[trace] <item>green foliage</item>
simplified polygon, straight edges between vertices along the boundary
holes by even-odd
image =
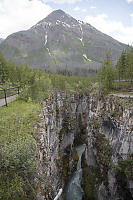
[[[11,200],[9,199],[18,200],[24,200],[35,199],[35,191],[34,187],[33,182],[36,172],[37,162],[37,151],[35,141],[32,136],[33,134],[35,137],[35,132],[34,125],[38,119],[37,114],[40,109],[40,106],[32,103],[28,103],[17,101],[16,102],[9,104],[8,107],[4,107],[0,109],[0,145],[1,149],[0,158],[0,199]]]
[[[83,168],[83,178],[84,182],[83,187],[84,185],[84,190],[85,194],[84,199],[92,200],[96,200],[95,188],[99,185],[100,185],[100,184],[102,181],[100,173],[101,172],[97,169],[99,168],[95,168],[90,166],[91,167],[87,167]]]
[[[30,198],[34,198],[34,191],[31,190],[32,184],[31,180],[32,181],[35,175],[37,162],[36,159],[36,148],[34,144],[33,146],[33,142],[28,139],[22,140],[24,139],[21,139],[16,142],[7,144],[2,148],[1,153],[2,160],[1,163],[1,172],[0,174],[1,178],[0,185],[2,186],[1,189],[3,190],[3,194],[0,194],[0,198],[5,199],[15,199],[13,200],[20,199],[24,199],[25,197]]]
[[[12,63],[10,62],[6,62],[4,58],[0,56],[0,63],[3,63],[1,69],[4,70],[2,75],[1,76],[1,80],[4,85],[4,87],[16,86],[21,86],[23,92],[21,94],[19,98],[27,102],[30,100],[32,100],[36,102],[40,102],[41,101],[48,96],[51,91],[57,90],[61,91],[65,91],[70,94],[73,93],[78,93],[82,92],[87,91],[89,90],[90,82],[94,80],[93,79],[89,77],[75,77],[71,76],[72,74],[67,70],[59,70],[58,73],[60,74],[54,74],[39,70],[31,69],[29,69],[27,65],[21,66],[16,66]]]
[[[112,154],[112,151],[111,146],[110,146],[108,141],[103,134],[97,134],[96,137],[95,145],[97,149],[97,156],[99,160],[99,161],[103,166],[106,172],[107,169],[108,170],[109,165]]]
[[[106,57],[101,67],[98,71],[98,79],[101,89],[100,87],[101,92],[108,91],[111,89],[112,89],[113,86],[114,74],[112,62],[112,59],[110,53],[107,53]],[[103,87],[103,91],[102,89]]]
[[[117,76],[116,76],[119,81],[122,80],[132,80],[133,78],[133,48],[128,48],[124,50],[123,50],[121,54],[119,59],[118,60],[116,67],[116,72]]]
[[[122,79],[126,78],[125,77],[127,65],[127,54],[125,50],[123,50],[117,63],[116,68],[118,76],[119,81]]]
[[[103,96],[102,95],[111,91],[112,89],[119,90],[121,86],[121,79],[124,83],[127,79],[127,81],[132,81],[133,79],[133,48],[128,48],[124,50],[123,50],[121,54],[115,67],[113,67],[111,57],[109,53],[107,53],[106,57],[101,67],[98,71],[97,80],[98,78],[99,86],[99,95]],[[130,85],[128,82],[128,86],[130,87]],[[118,81],[113,81],[116,79]]]
[[[13,176],[12,174],[12,178],[10,181],[6,174],[2,175],[1,173],[0,177],[1,181],[0,182],[0,199],[3,200],[1,199],[9,200],[11,199],[16,200],[27,199],[23,197],[24,190],[23,192],[24,183],[21,177],[17,175],[17,174]]]
[[[113,170],[114,171],[116,175],[120,175],[120,174],[124,173],[128,179],[133,179],[133,160],[129,160],[131,159],[127,160],[119,160],[117,165],[114,165]]]
[[[67,179],[69,167],[69,159],[67,155],[64,155],[62,158],[62,162],[63,168],[62,166],[63,170],[63,175],[65,179]]]
[[[73,73],[65,69],[63,70],[57,70],[56,73],[62,75],[67,76],[71,76],[72,74]]]
[[[115,110],[112,110],[110,113],[111,118],[112,117],[115,117],[117,114]]]
[[[127,61],[128,65],[126,71],[126,75],[127,79],[132,80],[133,78],[133,48],[131,48],[131,49],[127,51]]]
[[[93,119],[91,122],[91,124],[94,128],[98,128],[99,126],[99,122],[97,120]]]
[[[8,77],[8,72],[7,65],[6,61],[3,56],[1,52],[0,54],[0,84],[3,84],[7,81]]]
[[[72,154],[72,155],[73,160],[75,164],[76,166],[79,159],[77,152],[78,151],[74,151]]]
[[[36,164],[35,161],[36,161],[35,154],[35,145],[33,145],[33,141],[28,139],[23,140],[23,138],[20,138],[20,139],[14,142],[7,144],[6,144],[2,147],[1,154],[2,159],[1,166],[1,170],[6,173],[11,173],[11,175],[14,173],[19,172],[17,173],[21,176],[31,177],[35,171]]]

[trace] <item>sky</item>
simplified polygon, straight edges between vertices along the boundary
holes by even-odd
[[[0,0],[0,38],[5,38],[9,35],[15,32],[28,29],[44,18],[54,10],[61,9],[75,18],[81,20],[90,24],[96,28],[104,33],[109,35],[115,39],[121,42],[128,44],[133,45],[133,0]]]

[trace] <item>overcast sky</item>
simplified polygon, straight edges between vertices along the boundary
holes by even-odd
[[[89,23],[96,28],[101,31],[124,43],[129,44],[133,44],[133,0],[0,0],[0,38],[6,38],[10,34],[21,30],[25,30],[29,28],[45,17],[54,10],[61,9],[68,13],[77,19],[79,19]]]

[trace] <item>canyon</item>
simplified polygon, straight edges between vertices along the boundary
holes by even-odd
[[[94,88],[89,91],[91,92],[80,94],[68,94],[65,92],[58,92],[51,94],[49,98],[44,101],[41,112],[39,116],[40,120],[36,126],[37,135],[36,138],[36,144],[39,149],[38,169],[37,167],[38,175],[35,180],[35,184],[37,189],[37,200],[51,200],[55,198],[60,190],[63,190],[62,195],[58,198],[61,200],[65,199],[68,200],[75,199],[73,192],[75,191],[80,196],[76,199],[91,200],[133,200],[133,100],[129,98],[125,99],[108,95],[100,98]],[[70,184],[74,189],[68,193],[68,189]],[[76,179],[74,178],[76,173],[80,172],[77,170],[83,170],[78,175]]]

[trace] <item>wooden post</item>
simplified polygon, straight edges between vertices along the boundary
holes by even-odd
[[[6,89],[4,89],[5,99],[5,106],[7,106],[7,98],[6,93]]]

